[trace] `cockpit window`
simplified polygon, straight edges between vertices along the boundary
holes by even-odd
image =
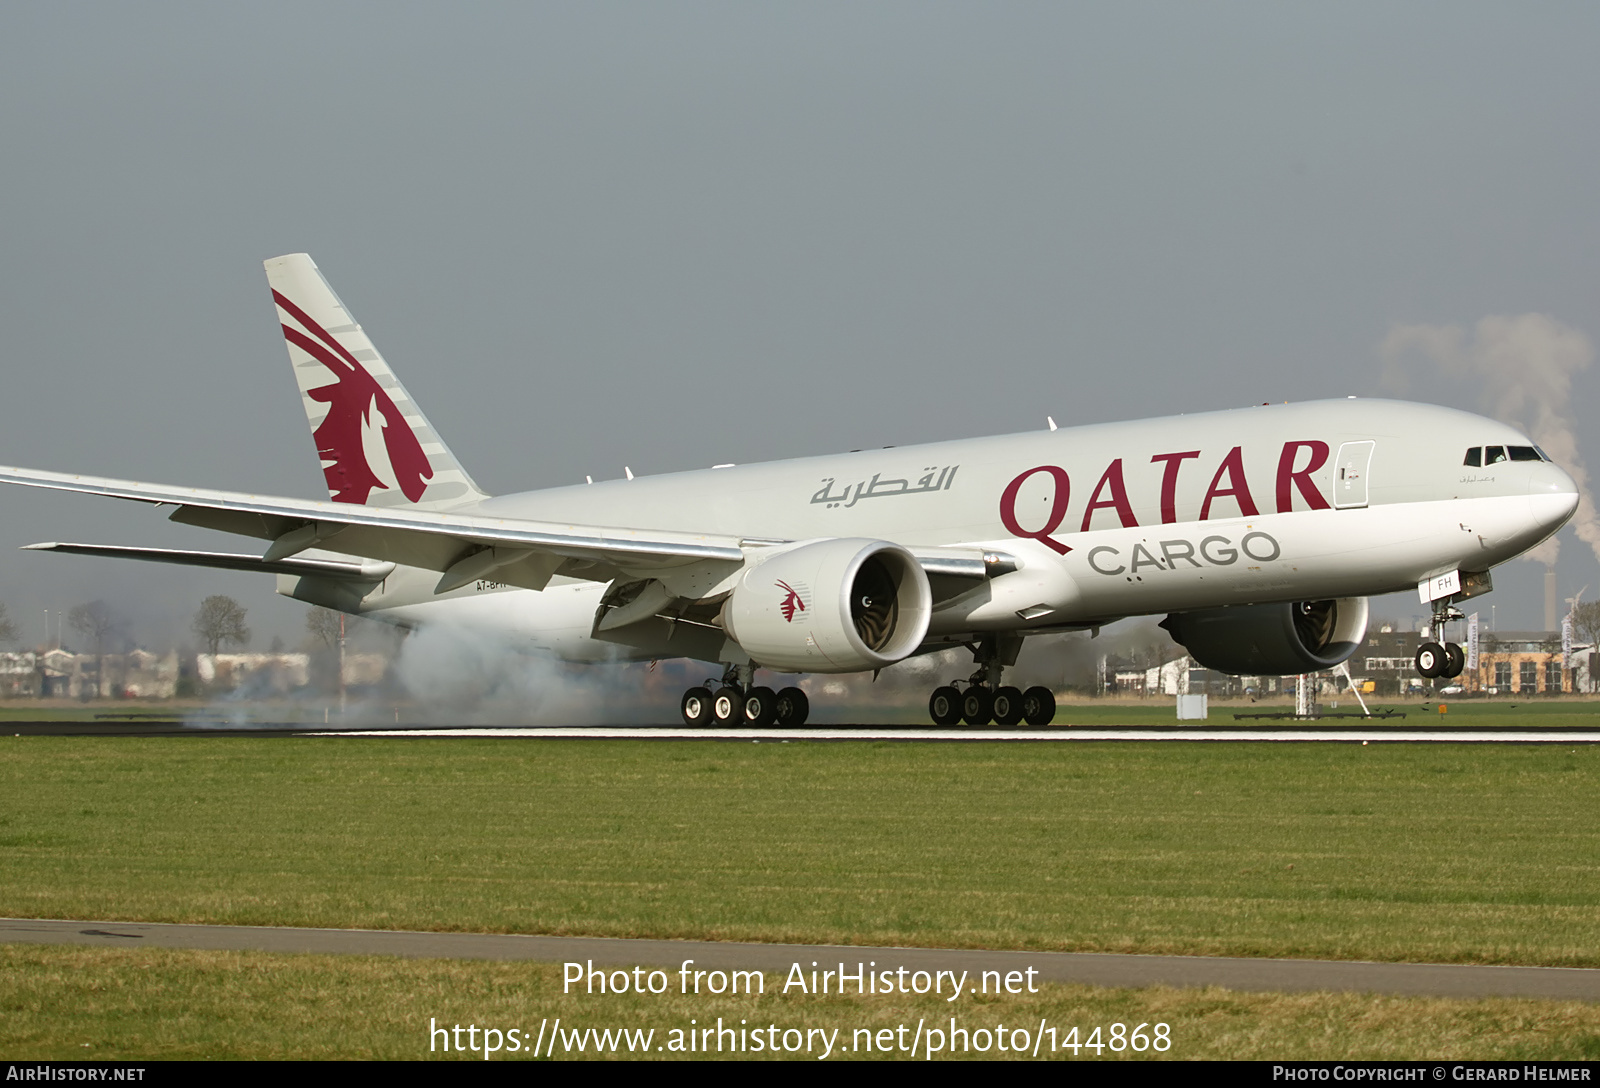
[[[1505,461],[1552,461],[1542,449],[1532,446],[1491,446],[1468,448],[1463,463],[1467,467],[1482,467]]]
[[[1543,461],[1553,463],[1553,459],[1540,447],[1535,446],[1534,448]]]

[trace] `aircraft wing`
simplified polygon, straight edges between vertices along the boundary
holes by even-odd
[[[155,562],[257,573],[315,576],[343,581],[378,583],[397,567],[394,563],[368,560],[357,562],[318,558],[291,558],[269,561],[255,555],[143,547],[59,542],[46,542],[23,546],[22,550],[46,551]]]
[[[621,572],[648,577],[650,572],[708,560],[742,563],[745,557],[739,537],[544,523],[406,508],[383,508],[190,488],[0,466],[0,482],[175,506],[169,520],[272,541],[259,561],[277,562],[316,546],[380,561],[438,571],[443,575],[436,591],[444,593],[483,578],[535,590],[542,589],[556,572],[606,582]]]

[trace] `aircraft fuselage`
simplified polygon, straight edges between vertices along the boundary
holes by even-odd
[[[1368,596],[1410,589],[1434,572],[1486,570],[1527,550],[1561,527],[1576,507],[1576,486],[1563,469],[1543,459],[1465,466],[1466,449],[1527,449],[1531,440],[1504,424],[1457,410],[1402,402],[1351,399],[1250,408],[648,476],[493,497],[473,507],[475,513],[516,519],[729,534],[764,543],[843,537],[881,538],[911,547],[966,547],[1010,555],[1019,569],[939,599],[929,629],[930,642],[985,630],[1034,631],[1087,626],[1121,617],[1277,601]],[[578,659],[665,656],[671,645],[628,647],[588,637],[602,585],[560,578],[540,593],[481,581],[442,598],[431,594],[435,574],[391,577],[362,607],[407,623],[442,619],[496,627],[527,643]]]

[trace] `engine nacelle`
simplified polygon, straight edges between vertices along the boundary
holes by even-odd
[[[931,619],[932,597],[928,579],[915,557],[903,547],[886,541],[854,538],[812,541],[775,554],[748,570],[725,602],[721,615],[725,630],[757,664],[784,672],[852,672],[885,667],[910,655],[923,641]]]
[[[1161,624],[1203,667],[1234,675],[1285,675],[1312,672],[1330,668],[1350,658],[1364,639],[1368,621],[1367,598],[1347,598],[1334,600],[1231,606],[1169,615]]]

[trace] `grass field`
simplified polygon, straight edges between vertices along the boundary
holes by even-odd
[[[0,1054],[31,1059],[292,1058],[459,1058],[473,1055],[430,1049],[429,1023],[514,1029],[534,1038],[543,1022],[562,1016],[565,1029],[655,1029],[650,1057],[675,1057],[670,1032],[711,1023],[836,1032],[834,1057],[911,1057],[906,1051],[850,1050],[867,1042],[856,1030],[908,1029],[887,1038],[897,1047],[911,1043],[919,1020],[946,1030],[952,1016],[964,1030],[1024,1027],[1031,1039],[1043,1019],[1062,1043],[1074,1025],[1082,1042],[1099,1026],[1106,1041],[1112,1025],[1168,1024],[1166,1052],[1079,1049],[1081,1058],[1474,1059],[1600,1059],[1600,1005],[1554,1001],[1390,998],[1339,994],[1272,995],[1161,988],[1122,990],[1045,984],[1037,994],[950,1004],[937,997],[783,996],[781,975],[767,975],[764,997],[563,996],[559,966],[213,952],[0,946]],[[558,1047],[556,1058],[595,1057],[592,1035],[583,1055]],[[1016,1058],[990,1048],[956,1057]],[[1039,1057],[1073,1057],[1069,1049],[1050,1054],[1048,1037]],[[823,1044],[818,1036],[812,1054],[781,1055],[818,1059]],[[526,1050],[496,1057],[528,1058]],[[970,1046],[989,1044],[969,1034]]]
[[[1600,831],[1594,819],[1600,751],[1590,746],[1260,745],[993,745],[539,742],[492,740],[0,738],[0,914],[22,916],[759,940],[1600,966]]]
[[[0,915],[111,919],[1565,965],[1600,966],[1599,748],[1588,746],[684,743],[206,736],[167,739],[0,737]],[[426,1019],[535,1029],[537,1018],[563,1016],[570,1027],[669,1027],[726,1016],[800,1027],[883,1028],[951,1012],[923,999],[593,999],[561,995],[551,966],[159,950],[0,947],[0,1054],[10,1057],[426,1057]],[[1600,1006],[1542,1001],[1471,1001],[1050,986],[983,1012],[1019,1024],[1171,1023],[1175,1057],[1592,1058],[1600,1054]],[[1597,720],[1584,704],[1537,705],[1537,715]],[[1452,721],[1510,725],[1475,706]]]

